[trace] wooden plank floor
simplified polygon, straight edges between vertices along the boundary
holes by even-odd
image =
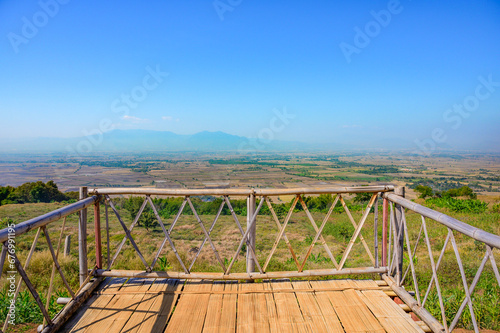
[[[92,296],[59,332],[111,332],[236,332],[385,332],[423,332],[404,310],[387,296],[382,286],[371,280],[337,280],[303,281],[275,280],[256,283],[168,280],[164,279],[150,280],[139,279],[107,278]]]

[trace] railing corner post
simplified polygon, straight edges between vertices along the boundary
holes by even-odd
[[[80,287],[84,283],[86,279],[88,274],[87,243],[87,208],[80,210],[78,235],[79,253],[79,275]],[[86,198],[88,194],[88,187],[80,187],[79,195],[79,199],[82,200]]]

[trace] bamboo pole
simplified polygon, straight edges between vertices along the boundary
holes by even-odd
[[[63,252],[65,257],[69,256],[70,255],[71,241],[71,235],[67,235],[65,239],[64,247],[64,251]]]
[[[101,233],[100,212],[100,204],[98,200],[97,200],[94,205],[94,224],[95,238],[96,260],[96,265],[99,269],[103,267],[102,262],[102,252]]]
[[[49,288],[47,292],[46,303],[46,310],[48,311],[50,303],[50,297],[52,293],[54,279],[55,277],[56,268],[55,261],[52,266],[51,278],[50,279]],[[62,241],[62,236],[63,236],[67,218],[65,216],[61,229],[60,234],[57,245],[55,258],[57,259],[59,255],[61,243]],[[46,322],[44,318],[43,325],[45,326]]]
[[[404,226],[403,222],[404,208],[400,205],[396,204],[395,215],[396,218],[395,225],[396,234],[399,236],[394,240],[395,250],[398,254],[398,261],[396,262],[397,274],[397,279],[398,285],[402,285],[403,264],[404,242]],[[404,197],[405,191],[404,187],[396,187],[394,193],[399,196]]]
[[[297,195],[294,200],[289,210],[282,226],[279,231],[278,235],[269,254],[263,267],[263,270],[266,271],[268,265],[271,259],[274,254],[283,234],[284,234],[286,227],[287,226],[292,214],[295,207],[298,201],[300,196],[298,195]]]
[[[374,185],[376,186],[342,187],[323,187],[299,188],[277,189],[248,189],[242,188],[220,189],[172,189],[150,188],[96,188],[89,191],[90,194],[112,195],[131,195],[135,194],[142,195],[154,195],[177,196],[199,196],[203,195],[226,196],[248,196],[253,193],[257,196],[269,196],[309,194],[338,193],[372,193],[394,191],[394,185]]]
[[[133,229],[138,222],[139,219],[144,209],[147,204],[147,198],[146,198],[140,208],[137,214],[129,228],[129,232],[132,232]],[[109,268],[113,265],[126,242],[127,238],[126,234],[123,238],[116,251],[112,258],[110,263],[108,263]],[[109,197],[106,197],[107,204],[108,203],[112,202],[111,201]],[[109,240],[108,242],[108,252],[109,250]],[[109,226],[108,225],[108,230],[109,230]],[[109,235],[109,231],[108,232],[108,237]],[[107,209],[108,205],[106,205]]]
[[[372,206],[376,198],[377,194],[375,192],[370,200],[368,205],[353,235],[346,248],[339,264],[339,269],[342,269],[353,246],[355,241],[358,237],[370,212]]]
[[[2,248],[0,258],[0,279],[1,277],[3,272],[3,268],[4,266],[7,253],[7,247],[6,249],[3,245]]]
[[[17,236],[24,234],[30,231],[58,220],[64,217],[82,210],[92,205],[97,197],[93,196],[53,211],[26,221],[15,225],[13,228],[16,235]],[[8,240],[9,228],[5,228],[0,230],[0,244]]]
[[[80,210],[79,231],[78,235],[79,253],[79,275],[80,285],[82,285],[85,280],[87,276],[88,270],[87,245],[87,208]],[[79,198],[80,200],[84,200],[87,196],[87,187],[80,187]]]
[[[341,201],[342,199],[341,195],[337,195],[335,199],[330,208],[325,216],[321,225],[319,229],[318,228],[304,201],[300,198],[301,205],[302,205],[312,225],[316,232],[315,236],[299,269],[299,272],[301,272],[305,265],[308,258],[312,252],[313,248],[315,244],[319,239],[336,268],[340,268],[336,260],[322,235],[322,232],[331,214],[339,199],[339,197]]]
[[[105,211],[106,227],[106,231],[107,249],[107,267],[109,270],[111,266],[110,255],[110,238],[109,225],[109,221],[108,206],[106,200],[104,201],[105,205]]]
[[[181,279],[195,279],[218,280],[236,280],[271,279],[275,279],[301,277],[309,277],[318,276],[337,275],[360,274],[382,274],[388,272],[386,267],[375,268],[373,267],[362,267],[360,268],[344,268],[340,270],[332,269],[305,270],[301,272],[295,271],[284,271],[260,273],[259,272],[247,273],[228,273],[192,272],[188,274],[182,272],[160,271],[155,271],[151,272],[131,270],[105,270],[101,269],[96,271],[96,276],[103,277],[145,278],[158,278]]]
[[[49,325],[52,324],[51,318],[46,310],[40,297],[35,288],[29,279],[26,273],[17,257],[18,256],[14,253],[10,253],[10,256],[13,258],[15,266],[18,272],[21,276],[28,289],[32,295],[41,311],[44,317],[49,324]],[[5,242],[3,246],[6,246]]]
[[[279,230],[282,228],[281,224],[277,215],[274,210],[270,201],[268,197],[265,198],[266,202],[275,222],[278,229]],[[300,265],[297,258],[295,253],[286,235],[286,232],[284,232],[283,237],[284,240],[289,249],[298,269],[300,269]]]
[[[489,245],[498,249],[500,249],[500,236],[493,234],[487,232],[478,228],[474,227],[456,219],[408,200],[392,193],[384,193],[383,196],[393,202],[418,213],[423,216],[434,220],[452,229],[468,236],[474,239]]]
[[[46,228],[46,226],[42,227],[51,255],[56,268],[58,271],[65,286],[72,297],[74,297],[74,294],[65,277],[59,264],[51,242],[50,237]]]
[[[375,201],[374,208],[374,249],[375,263],[374,267],[379,267],[379,255],[378,232],[378,212],[379,198],[377,194],[377,197]]]
[[[409,306],[414,313],[420,318],[430,327],[433,332],[438,333],[444,332],[445,328],[423,307],[417,303],[417,302],[404,288],[397,286],[396,281],[392,278],[383,273],[382,277],[402,301]]]
[[[363,236],[361,232],[360,231],[359,238],[367,253],[370,259],[374,266],[375,266],[375,260],[373,255],[370,250],[370,249]],[[354,227],[356,229],[357,229],[357,225],[350,211],[342,197],[340,197],[340,200],[343,207],[351,223]],[[377,201],[378,195],[375,198],[375,202]]]
[[[256,235],[256,223],[251,224],[251,218],[255,212],[256,206],[256,199],[255,194],[251,193],[247,199],[247,228],[252,228],[248,234],[248,239],[246,253],[246,269],[247,273],[255,272],[255,260],[258,258],[254,258],[253,254],[255,253]]]
[[[383,201],[383,215],[382,236],[382,266],[386,267],[387,266],[388,246],[388,215],[388,200],[384,198]]]
[[[61,327],[81,306],[92,294],[92,293],[102,281],[104,278],[98,278],[90,283],[85,283],[83,287],[76,297],[69,302],[63,309],[62,311],[55,316],[53,320],[52,325],[43,327],[42,333],[49,333],[58,331]]]
[[[25,271],[28,267],[30,263],[32,256],[34,252],[41,232],[41,228],[38,228],[37,232],[33,241],[27,258],[24,265],[24,266]],[[20,291],[22,281],[24,280],[20,279],[18,282],[13,298],[14,302],[15,302]],[[7,328],[10,315],[11,314],[7,314],[2,330],[5,332]],[[7,248],[6,246],[2,246],[2,248],[6,249],[7,252]]]

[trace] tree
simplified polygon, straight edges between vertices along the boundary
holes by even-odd
[[[352,200],[356,203],[361,203],[370,201],[371,198],[373,194],[372,193],[368,193],[364,192],[362,193],[356,193],[355,198]]]
[[[150,228],[155,228],[158,224],[158,222],[155,215],[152,211],[144,211],[141,215],[141,216],[138,222],[140,226],[142,226],[146,228],[146,230],[150,231]]]
[[[420,194],[419,198],[423,198],[424,199],[427,197],[431,197],[433,196],[433,192],[432,188],[428,186],[418,185],[417,185],[415,189],[416,192],[420,193]]]

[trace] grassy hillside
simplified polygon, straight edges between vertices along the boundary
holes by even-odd
[[[500,329],[500,288],[496,285],[491,267],[488,263],[474,295],[477,320],[483,328]],[[193,215],[185,214],[190,210],[187,205],[172,233],[172,240],[188,268],[205,236]],[[456,310],[463,296],[461,281],[456,275],[459,270],[450,244],[440,269],[440,284],[446,299],[446,308],[450,315]],[[354,229],[346,214],[334,212],[324,230],[323,235],[337,261],[341,258]],[[230,215],[222,215],[212,233],[212,239],[226,265],[234,255],[241,237],[234,221]],[[303,259],[315,235],[314,229],[303,211],[297,211],[293,215],[285,232],[299,260]],[[9,204],[0,207],[0,223],[4,226],[8,221],[18,223],[61,207],[60,203],[38,203],[34,204]],[[45,239],[41,237],[27,273],[39,291],[47,291],[52,263]],[[489,209],[481,213],[458,213],[444,208],[434,207],[439,210],[464,222],[495,234],[500,234],[500,214]],[[73,214],[67,218],[65,235],[72,235],[71,256],[60,258],[60,262],[72,288],[78,289],[77,215]],[[462,235],[455,233],[464,266],[470,283],[484,254],[484,248],[482,244]],[[276,224],[270,215],[259,215],[257,231],[256,252],[260,263],[263,264],[274,242],[277,232]],[[158,226],[147,229],[139,225],[131,233],[147,261],[150,263],[163,239],[163,233]],[[416,267],[421,293],[425,294],[426,286],[431,277],[430,265],[425,244],[421,240],[417,250]],[[296,270],[296,266],[288,249],[282,239],[267,271]],[[132,247],[127,241],[113,268],[143,270],[144,266]],[[193,267],[193,271],[222,271],[207,242]],[[314,248],[311,256],[306,263],[305,269],[330,268],[334,265],[319,242]],[[427,222],[434,258],[438,257],[448,230],[432,221]],[[372,266],[371,262],[362,245],[358,239],[346,263],[346,267]],[[124,236],[123,230],[110,208],[110,252],[112,256]],[[182,270],[167,242],[155,270]],[[24,290],[22,299],[25,308],[30,309],[24,317],[18,317],[19,322],[40,322],[41,318],[28,294]],[[16,237],[17,253],[23,263],[25,259],[36,231],[32,232]],[[419,233],[421,217],[417,214],[407,211],[407,215],[412,251]],[[95,249],[93,223],[89,213],[88,255],[89,267],[95,266]],[[371,213],[361,233],[372,251],[374,242],[373,217]],[[116,199],[115,204],[127,226],[133,222],[124,199]],[[48,229],[53,245],[57,243],[63,220],[48,225]],[[241,250],[232,272],[245,272],[245,252]],[[105,266],[107,254],[105,226],[105,211],[103,206],[101,212],[103,248]],[[439,318],[437,295],[434,291],[430,296],[428,302],[431,312]],[[7,283],[3,276],[0,285],[0,302],[6,302]],[[56,277],[55,291],[58,296],[67,294],[60,279]],[[209,229],[215,214],[201,215],[205,227]],[[320,211],[312,211],[312,215],[319,227],[325,214]],[[470,318],[466,314],[460,324],[463,328],[471,328]],[[176,215],[172,213],[163,220],[168,228]],[[352,214],[356,222],[360,220],[362,212],[354,208]],[[405,281],[408,290],[413,289],[410,272]],[[246,216],[238,216],[241,223],[245,226]],[[0,319],[5,318],[5,307],[1,308]],[[52,314],[60,308],[53,303]],[[381,240],[381,222],[377,233]],[[497,263],[500,258],[500,253],[496,250]],[[420,203],[425,204],[422,199],[418,199]]]

